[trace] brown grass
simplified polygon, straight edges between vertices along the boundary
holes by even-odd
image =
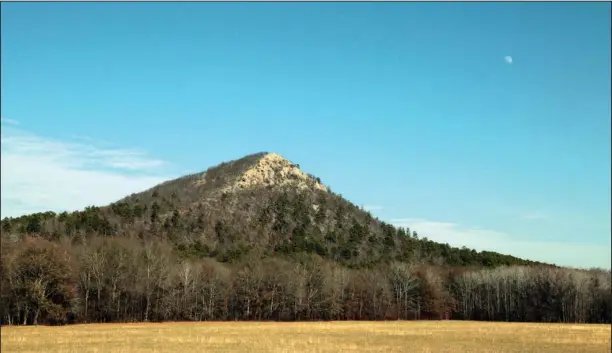
[[[80,325],[61,327],[3,327],[1,331],[1,351],[7,353],[46,352],[50,353],[121,352],[129,353],[152,352],[176,353],[225,352],[245,353],[250,352],[310,352],[314,353],[361,352],[494,352],[498,353],[523,352],[545,353],[576,352],[611,352],[610,345],[611,325],[538,324],[430,321],[426,322],[336,322],[314,323],[194,323],[110,324]]]

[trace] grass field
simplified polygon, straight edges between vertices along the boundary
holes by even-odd
[[[185,353],[232,352],[240,353],[251,352],[327,352],[331,353],[344,352],[505,352],[559,353],[564,352],[611,352],[610,345],[611,325],[532,324],[443,321],[423,322],[336,322],[314,323],[189,323],[111,324],[80,325],[60,327],[2,327],[1,332],[1,352],[6,353],[46,352],[50,353],[113,352],[137,353],[144,352]]]

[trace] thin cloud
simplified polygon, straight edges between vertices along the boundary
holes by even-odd
[[[505,55],[504,60],[507,64],[511,64],[513,63],[513,59],[512,56],[506,56]]]
[[[5,125],[19,125],[19,122],[16,120],[5,118],[0,118],[0,124]]]
[[[94,144],[99,147],[103,145],[109,146],[113,144],[108,141],[94,138],[84,135],[76,135],[72,134],[74,135],[70,135],[70,138],[76,141],[79,141],[83,143]]]
[[[92,143],[54,140],[12,127],[2,129],[1,142],[1,217],[16,216],[34,212],[49,211],[73,211],[89,205],[103,205],[117,200],[129,194],[147,189],[169,178],[168,165],[165,161],[149,157],[145,152],[135,149],[121,149],[101,148]]]
[[[560,265],[586,268],[595,267],[610,268],[611,256],[610,246],[563,242],[549,242],[533,240],[523,240],[506,233],[498,231],[473,227],[465,227],[455,223],[431,221],[427,220],[406,218],[408,219],[395,219],[390,222],[397,226],[408,227],[418,233],[420,237],[426,237],[431,240],[442,243],[447,243],[452,246],[459,247],[463,246],[480,251],[487,250],[529,259]]]

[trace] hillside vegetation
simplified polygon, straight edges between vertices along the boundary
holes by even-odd
[[[334,193],[320,179],[302,172],[298,166],[273,153],[258,153],[162,184],[104,207],[91,207],[72,213],[40,213],[2,220],[2,297],[1,320],[3,324],[172,320],[235,320],[412,319],[452,317],[462,319],[516,321],[611,322],[610,272],[601,270],[579,271],[491,252],[455,248],[419,237],[416,230],[397,228],[380,220]]]

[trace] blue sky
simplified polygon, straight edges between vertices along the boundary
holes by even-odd
[[[259,151],[274,151],[297,163],[350,200],[367,207],[384,220],[416,229],[422,236],[456,245],[488,249],[565,265],[610,267],[610,3],[1,3],[2,217],[44,210],[73,210],[89,204],[104,204],[167,179]]]

